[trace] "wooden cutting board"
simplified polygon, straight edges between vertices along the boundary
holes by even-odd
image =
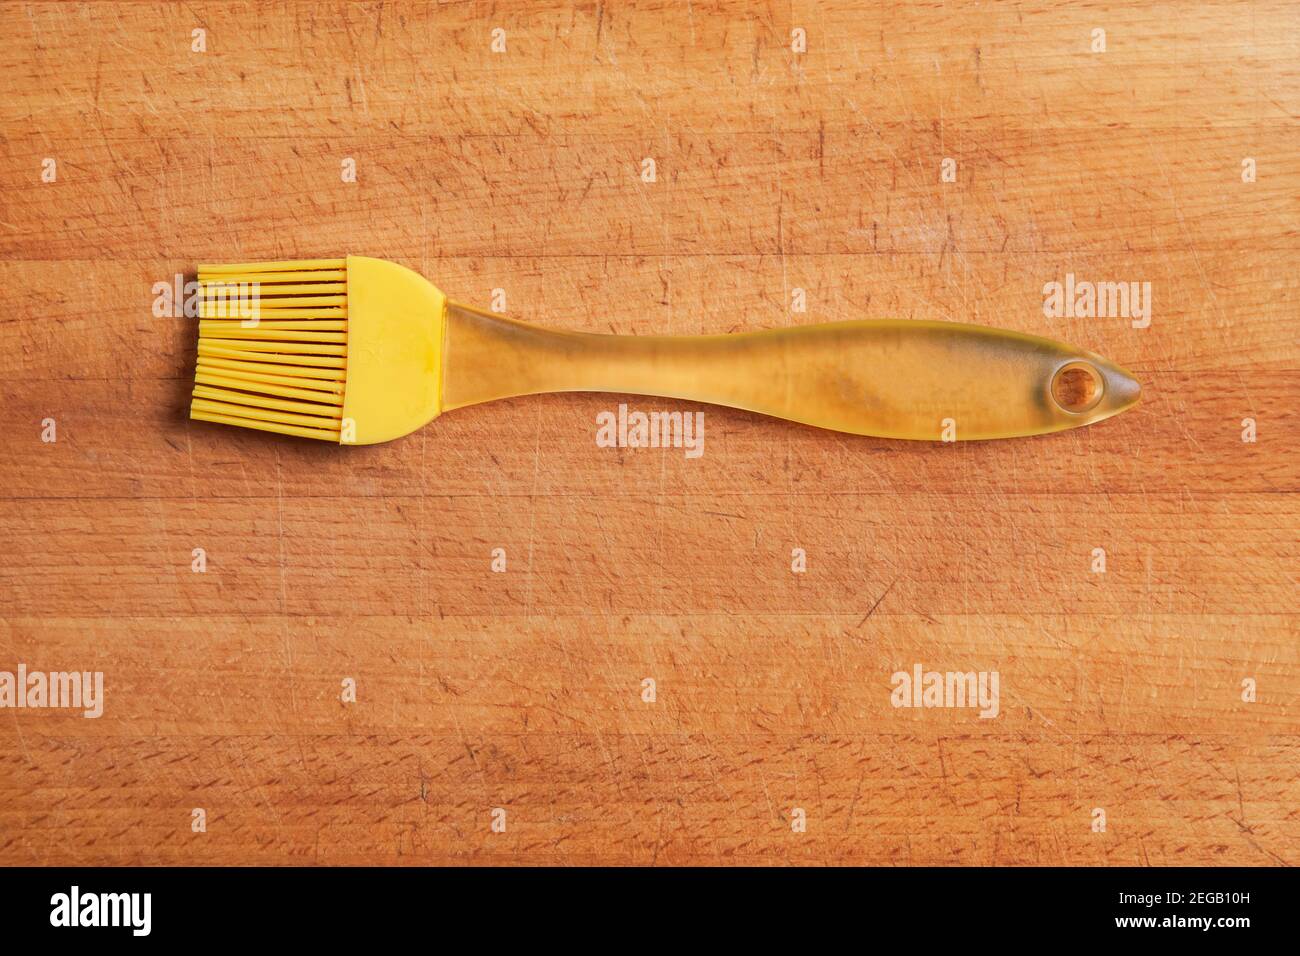
[[[748,3],[337,5],[0,4],[0,670],[102,671],[103,716],[58,709],[0,710],[0,863],[450,863],[1274,864],[1300,862],[1300,676],[1296,603],[1300,412],[1300,8],[1269,1],[1150,6]],[[626,396],[556,395],[461,410],[390,446],[346,449],[186,420],[196,323],[166,314],[155,288],[201,263],[348,254],[383,256],[418,269],[459,300],[548,325],[633,334],[723,332],[865,316],[971,321],[1044,334],[1094,350],[1133,370],[1145,387],[1141,406],[1099,426],[1039,439],[945,446],[852,438],[722,409]],[[597,447],[597,415],[631,410],[705,412],[704,451]],[[998,672],[999,711],[894,706],[894,673]],[[1045,287],[1064,282],[1138,283],[1150,314],[1046,315]]]

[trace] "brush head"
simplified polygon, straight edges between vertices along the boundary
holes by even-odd
[[[440,412],[442,339],[446,299],[439,290],[416,273],[384,260],[353,256],[343,259],[200,266],[200,332],[191,418],[347,444],[366,444],[398,438],[426,424]]]

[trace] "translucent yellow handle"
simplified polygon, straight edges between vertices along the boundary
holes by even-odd
[[[928,440],[990,439],[1046,433],[1088,424],[1120,412],[1138,400],[1139,386],[1127,372],[1097,355],[1053,340],[975,325],[924,321],[882,320],[841,322],[726,335],[690,336],[621,336],[550,330],[449,303],[444,348],[443,410],[512,396],[559,391],[598,391],[671,397],[734,407],[843,432],[893,438]]]

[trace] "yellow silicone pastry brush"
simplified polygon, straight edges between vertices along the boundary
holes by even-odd
[[[1138,400],[1140,386],[1127,372],[1100,356],[1053,340],[975,325],[928,321],[862,320],[722,335],[686,336],[621,336],[546,329],[450,302],[434,285],[402,265],[351,255],[345,259],[200,266],[200,333],[191,418],[350,444],[378,443],[411,433],[447,410],[513,396],[560,391],[600,391],[661,396],[724,405],[854,434],[918,440],[989,439],[1042,434],[1089,424],[1122,412]]]

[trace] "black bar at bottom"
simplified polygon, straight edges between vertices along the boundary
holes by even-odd
[[[767,945],[783,934],[842,932],[863,943],[895,939],[917,945],[977,945],[980,940],[1044,942],[1044,931],[1061,940],[1187,940],[1195,936],[1224,946],[1295,927],[1293,872],[1280,868],[737,869],[103,868],[11,868],[0,871],[0,916],[7,941],[38,936],[43,941],[200,943],[289,942],[295,946],[380,941],[407,936],[461,949],[467,945],[589,940],[617,945],[665,945],[714,939],[734,945],[747,938]]]

